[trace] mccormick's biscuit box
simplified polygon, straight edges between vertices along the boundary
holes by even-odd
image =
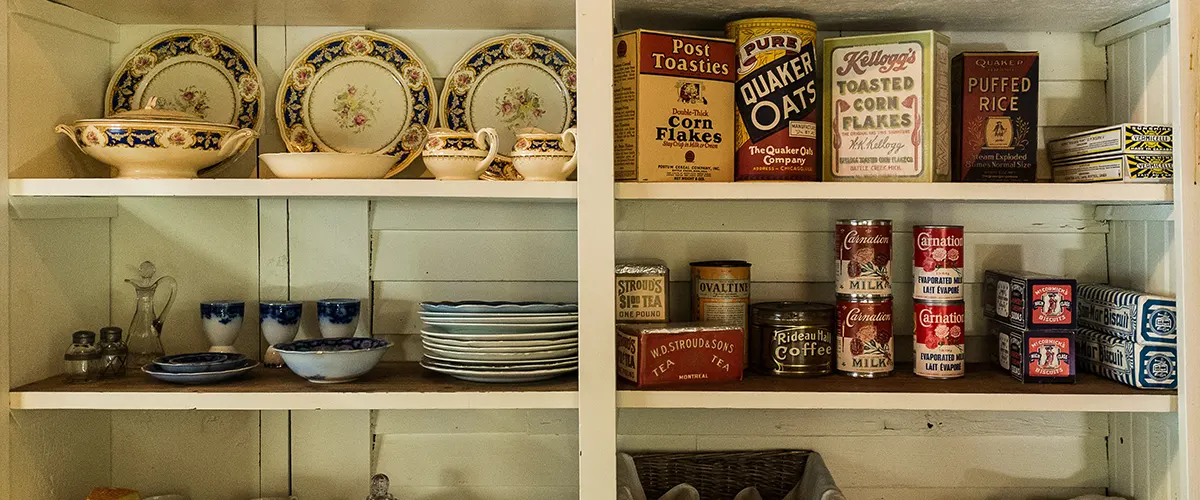
[[[987,270],[984,277],[983,308],[986,317],[1022,330],[1074,330],[1077,325],[1076,312],[1076,280],[1034,273]]]
[[[1024,383],[1076,383],[1076,331],[1071,329],[1057,330],[1024,330],[1003,322],[989,319],[988,324],[989,339],[992,346],[990,352],[992,359],[1016,379]]]
[[[1177,388],[1178,368],[1175,346],[1147,345],[1137,343],[1082,326],[1077,333],[1078,360],[1083,370],[1138,388],[1147,389],[1173,389]]]
[[[1063,160],[1052,162],[1052,171],[1054,182],[1067,183],[1106,182],[1111,181],[1141,183],[1171,183],[1173,179],[1173,159],[1172,155],[1152,154],[1128,154],[1106,158],[1082,158]]]
[[[1121,339],[1140,344],[1174,346],[1177,342],[1176,299],[1100,284],[1080,284],[1077,289],[1078,321],[1080,326],[1090,328]]]
[[[634,383],[639,387],[678,384],[712,383],[742,380],[745,354],[744,334],[741,327],[708,323],[650,324],[617,324],[617,370],[619,376]]]
[[[614,151],[615,179],[645,182],[668,181],[711,181],[726,182],[734,180],[734,116],[733,83],[736,78],[734,47],[732,40],[637,30],[614,37]]]
[[[1038,126],[1038,52],[966,52],[955,57],[952,62],[953,110],[953,154],[954,180],[972,182],[1035,182],[1037,170]]]
[[[949,38],[934,31],[915,32],[825,39],[824,44],[824,122],[823,135],[824,181],[901,181],[922,182],[949,181],[951,177],[951,111]]]
[[[1172,126],[1126,123],[1070,135],[1047,143],[1047,151],[1050,161],[1057,163],[1076,158],[1112,157],[1130,154],[1158,154],[1169,155],[1173,153]]]

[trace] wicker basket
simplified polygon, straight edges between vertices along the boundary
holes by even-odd
[[[800,481],[811,450],[772,450],[768,451],[725,452],[653,453],[631,454],[636,465],[638,477],[648,498],[657,499],[677,484],[688,483],[696,488],[703,500],[720,500],[733,499],[741,490],[752,486],[758,489],[764,500],[782,500]]]

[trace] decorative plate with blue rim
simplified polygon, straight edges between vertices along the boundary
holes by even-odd
[[[204,121],[230,124],[241,128],[260,129],[262,112],[262,79],[250,55],[235,43],[216,33],[200,30],[179,30],[161,34],[149,40],[128,55],[111,78],[105,97],[105,115],[144,108],[151,97],[158,97],[158,108],[183,112],[198,116]]]
[[[167,382],[180,384],[193,385],[213,384],[241,376],[259,366],[259,362],[252,360],[244,360],[241,366],[227,370],[192,373],[174,373],[163,371],[160,367],[153,364],[147,364],[141,368],[143,372],[157,379]]]
[[[512,151],[518,130],[533,127],[556,133],[576,126],[576,59],[565,47],[549,39],[529,34],[510,34],[489,39],[472,48],[452,69],[447,78],[441,101],[441,124],[453,130],[475,132],[481,128],[490,127],[496,129],[499,139],[499,154],[482,178],[494,180],[521,180],[506,153]]]
[[[419,156],[429,129],[435,125],[436,112],[433,107],[437,98],[433,80],[426,67],[413,50],[396,38],[369,31],[350,31],[327,36],[309,45],[284,73],[283,83],[277,98],[276,111],[280,132],[290,152],[329,152],[385,154],[397,157],[397,164],[388,172],[387,178],[397,174]]]
[[[420,311],[454,313],[484,313],[507,314],[534,313],[542,314],[551,313],[578,313],[578,303],[517,302],[499,301],[445,301],[443,302],[420,302],[419,307]]]
[[[190,353],[164,356],[154,360],[153,365],[157,370],[172,373],[195,373],[225,371],[243,366],[248,362],[244,355],[235,353],[219,353],[206,352],[202,353]]]

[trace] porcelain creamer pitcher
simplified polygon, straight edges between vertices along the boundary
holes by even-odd
[[[524,129],[519,133],[511,155],[514,168],[527,180],[538,181],[563,181],[576,169],[577,163],[576,149],[577,135],[575,128],[569,128],[561,134],[549,133],[539,129]]]
[[[477,180],[497,156],[498,138],[495,130],[491,128],[483,128],[475,133],[438,128],[429,132],[422,155],[426,167],[438,180]]]
[[[161,339],[164,317],[170,309],[176,294],[177,286],[176,280],[169,276],[163,276],[155,280],[151,279],[157,270],[151,262],[145,261],[139,267],[140,278],[124,280],[135,287],[136,299],[135,313],[128,330],[128,366],[139,367],[149,364],[165,354]],[[160,312],[156,313],[155,294],[160,284],[165,285],[169,290],[165,304]]]

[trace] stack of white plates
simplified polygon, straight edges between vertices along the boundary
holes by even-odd
[[[461,302],[424,302],[420,304],[420,315],[425,325],[422,331],[422,341],[425,355],[421,363],[427,369],[469,381],[496,383],[515,383],[545,380],[576,371],[578,362],[578,306],[573,303],[501,302],[465,301]]]

